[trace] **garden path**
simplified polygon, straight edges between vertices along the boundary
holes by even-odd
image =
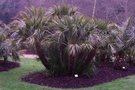
[[[19,57],[23,58],[27,58],[34,59],[39,57],[35,54],[24,54]]]

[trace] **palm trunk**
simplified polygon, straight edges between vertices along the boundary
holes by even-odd
[[[96,53],[96,49],[95,49],[90,52],[89,53],[86,60],[85,61],[85,62],[82,67],[81,73],[87,68],[88,68],[89,65],[94,57]],[[85,66],[84,67],[84,65],[85,65]]]
[[[42,64],[47,68],[45,69],[50,69],[50,65],[49,65],[44,53],[43,48],[42,50],[41,46],[37,40],[35,43],[36,50],[40,60],[41,60]]]
[[[8,57],[6,56],[2,57],[4,58],[4,62],[7,62],[8,61]]]

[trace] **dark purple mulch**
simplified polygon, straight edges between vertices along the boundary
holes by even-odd
[[[10,71],[9,70],[20,66],[20,64],[16,62],[13,62],[9,61],[5,62],[2,60],[0,60],[0,72],[6,71]]]
[[[32,74],[30,74],[22,78],[23,81],[30,83],[38,84],[44,86],[54,87],[59,88],[77,88],[88,87],[103,83],[109,82],[116,79],[121,78],[126,76],[135,74],[135,67],[132,66],[128,68],[129,69],[125,71],[119,70],[114,70],[113,68],[105,67],[107,66],[100,68],[99,72],[95,76],[90,78],[82,76],[83,77],[76,78],[72,76],[68,76],[54,77],[49,77],[44,73],[46,72],[40,72]]]

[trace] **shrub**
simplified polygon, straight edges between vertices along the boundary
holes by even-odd
[[[93,69],[89,69],[93,67],[93,58],[95,57],[97,49],[101,42],[100,37],[98,34],[96,34],[94,30],[97,30],[96,26],[91,19],[85,17],[76,13],[75,10],[66,6],[59,6],[52,9],[56,11],[52,14],[48,16],[48,13],[44,12],[45,11],[41,8],[35,8],[33,7],[21,13],[19,17],[19,21],[23,21],[24,25],[22,28],[20,28],[16,31],[17,35],[16,41],[20,44],[24,43],[28,46],[29,45],[34,47],[39,57],[39,58],[48,71],[49,72],[54,75],[69,74],[84,74],[90,75],[91,70],[95,70]]]
[[[99,60],[101,64],[102,63],[107,63],[105,62],[110,63],[111,61],[115,69],[122,69],[123,67],[128,68],[129,64],[127,63],[133,64],[134,62],[134,52],[135,38],[134,40],[135,36],[135,31],[134,27],[130,25],[130,17],[128,20],[121,25],[118,25],[114,23],[107,23],[101,20],[95,20],[95,22],[97,26],[98,30],[96,31],[100,36],[102,38],[102,42],[101,46],[98,50],[98,52],[96,56],[96,60]]]
[[[133,52],[134,51],[133,47],[134,49],[135,39],[135,34],[134,29],[130,24],[130,18],[125,22],[124,22],[122,26],[120,26],[116,24],[110,24],[109,23],[108,28],[110,31],[110,37],[109,35],[110,39],[108,45],[109,45],[109,49],[112,55],[109,56],[112,56],[113,55],[115,59],[114,60],[114,64],[115,62],[114,67],[117,67],[115,68],[120,67],[122,68],[124,64],[126,68],[128,66],[127,62],[128,62],[130,57],[130,60],[133,55],[132,51]]]
[[[53,35],[49,37],[49,39],[45,42],[49,43],[48,47],[46,47],[46,52],[49,52],[47,56],[48,56],[49,60],[50,58],[49,62],[53,62],[51,66],[51,67],[53,71],[51,72],[58,72],[57,69],[63,69],[63,71],[73,74],[78,73],[78,74],[82,74],[90,65],[92,61],[92,60],[96,53],[97,45],[99,42],[97,38],[98,36],[95,35],[91,33],[94,29],[92,24],[90,24],[88,20],[81,16],[66,16],[60,19],[54,20],[54,22],[56,25],[57,30],[53,33]],[[61,73],[61,70],[60,71]]]
[[[8,26],[9,25],[7,25],[2,22],[0,22],[0,58],[4,58],[4,61],[7,61],[8,59],[8,57],[12,57],[13,60],[19,60],[19,58],[18,54],[16,50],[16,46],[15,43],[14,43],[12,38],[10,38],[10,36],[11,32],[12,32]]]

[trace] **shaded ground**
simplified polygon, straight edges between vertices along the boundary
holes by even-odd
[[[20,66],[20,64],[16,62],[11,62],[9,61],[5,62],[2,60],[0,60],[0,72],[5,71],[9,71],[11,69],[16,68]]]
[[[112,68],[110,68],[106,66],[103,67],[102,66],[98,74],[91,78],[86,77],[82,76],[78,78],[76,78],[72,76],[68,76],[54,77],[49,77],[44,73],[46,72],[39,72],[31,74],[28,75],[21,79],[23,80],[23,81],[36,84],[44,86],[54,87],[61,88],[77,88],[88,87],[103,83],[109,82],[116,79],[124,77],[130,75],[134,75],[135,73],[135,67],[131,66],[132,67],[129,67],[127,71],[123,71],[115,70]]]

